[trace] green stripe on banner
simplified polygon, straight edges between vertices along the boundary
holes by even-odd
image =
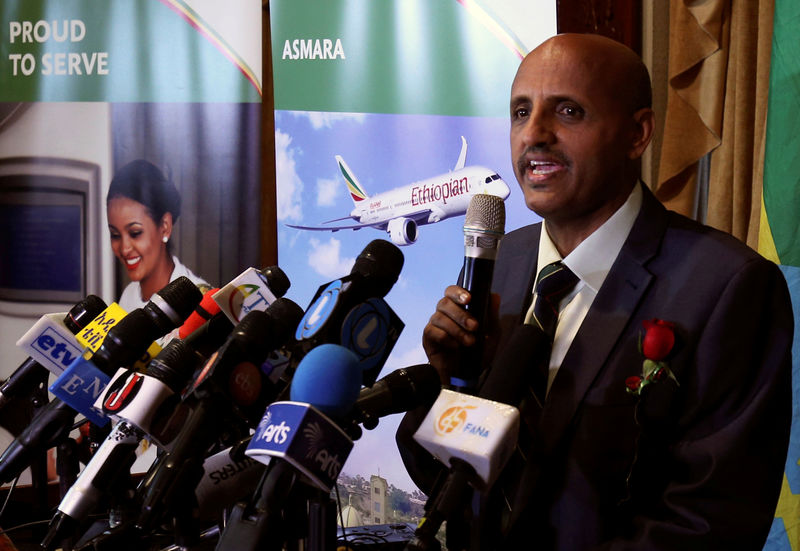
[[[158,0],[44,0],[3,0],[0,4],[0,13],[4,27],[0,36],[0,101],[179,102],[261,102],[259,92],[236,65],[180,15]]]
[[[276,110],[288,110],[507,117],[511,75],[515,74],[521,59],[508,40],[491,31],[479,17],[454,0],[406,0],[395,2],[364,0],[295,0],[271,4],[273,63]]]
[[[796,0],[777,0],[775,5],[774,28],[769,88],[769,100],[765,157],[763,193],[767,216],[781,265],[800,266],[800,178],[800,38],[800,3]]]

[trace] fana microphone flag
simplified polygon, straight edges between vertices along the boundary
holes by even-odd
[[[795,321],[795,336],[793,348],[793,385],[794,389],[793,422],[782,490],[772,527],[765,549],[771,551],[800,550],[800,403],[797,398],[800,387],[800,340],[797,335],[800,324],[800,201],[800,40],[800,4],[794,0],[776,0],[775,7],[769,91],[764,176],[758,252],[779,264],[786,278],[792,298]]]

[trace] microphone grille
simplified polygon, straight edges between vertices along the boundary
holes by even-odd
[[[468,256],[477,256],[482,257],[494,255],[500,238],[504,235],[505,223],[505,210],[504,201],[500,197],[484,193],[480,193],[473,196],[468,206],[463,227],[465,248]]]
[[[504,234],[505,226],[505,208],[503,199],[497,196],[484,193],[480,193],[473,196],[469,203],[465,217],[464,230],[495,234],[500,237]]]

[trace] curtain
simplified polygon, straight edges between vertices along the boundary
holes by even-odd
[[[724,0],[697,2],[683,0],[671,2],[670,21],[669,85],[666,117],[656,194],[669,208],[690,216],[694,215],[697,192],[697,168],[699,160],[712,151],[708,188],[708,208],[705,219],[708,224],[730,233],[755,248],[757,244],[760,209],[763,156],[774,0],[754,0],[747,2]]]

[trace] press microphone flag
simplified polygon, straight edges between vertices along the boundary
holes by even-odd
[[[475,485],[480,490],[490,487],[514,450],[520,423],[520,415],[516,407],[471,395],[459,393],[443,388],[414,437],[416,441],[445,465],[450,465],[453,458],[464,461],[473,468],[476,476]]]
[[[282,458],[303,474],[321,490],[328,491],[332,489],[344,463],[353,447],[353,442],[337,424],[308,403],[284,401],[272,403],[268,408],[245,453],[248,456],[266,464],[273,458]]]
[[[404,262],[402,252],[390,242],[380,239],[371,241],[358,256],[350,274],[320,287],[312,300],[296,330],[293,354],[301,358],[312,349],[324,343],[339,344],[348,348],[357,355],[361,364],[363,385],[369,386],[373,384],[404,327],[403,323],[383,299],[398,278]]]
[[[215,293],[212,298],[233,324],[239,323],[247,313],[254,309],[264,311],[278,298],[282,297],[290,286],[290,281],[283,271],[277,265],[262,269],[251,267],[247,269]]]
[[[81,348],[77,343],[74,334],[78,332],[105,308],[106,304],[97,295],[89,295],[66,313],[45,315],[16,343],[30,356],[0,386],[0,410],[4,407],[10,398],[30,396],[36,387],[46,384],[48,371],[59,374],[80,354]]]
[[[254,459],[266,463],[273,457],[282,458],[324,491],[330,491],[341,469],[353,446],[353,442],[341,427],[327,415],[342,417],[351,409],[357,398],[361,384],[361,371],[357,356],[347,348],[333,344],[323,344],[311,350],[299,364],[292,382],[290,398],[294,401],[275,402],[268,407],[245,453]]]
[[[56,375],[60,375],[83,352],[84,346],[78,343],[74,333],[67,328],[63,321],[65,314],[61,313],[43,315],[15,344],[40,364]]]

